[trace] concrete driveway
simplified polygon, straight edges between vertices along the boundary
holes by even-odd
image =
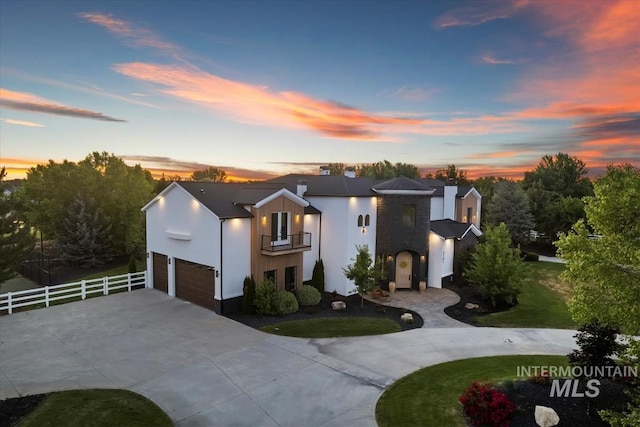
[[[575,346],[573,331],[557,330],[473,328],[420,329],[380,336],[334,339],[297,339],[264,334],[204,309],[153,290],[146,289],[0,317],[0,399],[49,391],[83,388],[126,388],[147,396],[159,405],[181,426],[375,426],[374,405],[384,389],[395,380],[422,367],[450,360],[498,354],[568,354]]]

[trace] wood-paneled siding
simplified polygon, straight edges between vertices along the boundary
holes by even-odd
[[[296,286],[302,286],[303,262],[303,252],[291,253],[273,256],[263,255],[261,248],[263,235],[271,235],[271,213],[276,212],[289,212],[289,229],[288,234],[297,234],[304,231],[304,208],[286,197],[282,196],[258,208],[251,208],[254,215],[252,227],[251,273],[259,285],[263,281],[265,271],[277,270],[277,281],[276,285],[278,290],[285,290],[285,268],[297,266]],[[312,239],[318,237],[312,235]]]
[[[469,194],[464,200],[460,198],[456,200],[456,221],[468,223],[472,223],[477,226],[479,224],[477,216],[478,215],[477,208],[477,204],[478,200],[473,194]],[[472,209],[472,217],[466,219],[468,207]]]

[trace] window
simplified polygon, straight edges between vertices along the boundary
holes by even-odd
[[[296,288],[297,270],[297,266],[292,266],[290,267],[286,267],[285,270],[285,290],[288,291],[294,291]]]
[[[363,225],[363,216],[361,215],[358,216],[357,225],[358,227],[362,227]]]
[[[365,220],[364,225],[366,226],[370,226],[370,215],[367,214],[365,217]]]
[[[416,206],[411,204],[405,204],[402,208],[402,225],[409,227],[415,227],[416,210]]]
[[[467,214],[466,221],[467,223],[471,223],[472,221],[472,213],[473,209],[472,207],[468,207],[467,210]]]
[[[271,239],[272,245],[284,244],[288,243],[289,227],[289,212],[273,212],[271,215]]]
[[[270,270],[264,272],[264,278],[265,280],[268,279],[273,283],[276,285],[276,289],[277,287],[277,270]]]

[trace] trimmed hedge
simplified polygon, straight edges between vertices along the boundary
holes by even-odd
[[[314,306],[320,303],[322,297],[319,291],[312,286],[304,285],[297,290],[296,295],[299,305],[304,306]]]
[[[276,293],[276,303],[275,303],[278,315],[284,315],[296,313],[299,309],[299,305],[295,295],[291,292],[287,291],[281,291]]]

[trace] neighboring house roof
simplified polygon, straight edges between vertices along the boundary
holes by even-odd
[[[474,225],[470,223],[464,223],[455,221],[448,219],[441,220],[437,220],[431,221],[431,231],[445,239],[449,239],[453,238],[462,239],[469,231],[473,232],[477,236],[482,235],[482,232]]]
[[[295,193],[299,181],[304,181],[308,187],[305,196],[327,196],[342,197],[375,196],[375,193],[370,189],[380,180],[374,180],[367,178],[350,178],[343,175],[312,175],[291,174],[265,181],[266,183],[277,184]]]

